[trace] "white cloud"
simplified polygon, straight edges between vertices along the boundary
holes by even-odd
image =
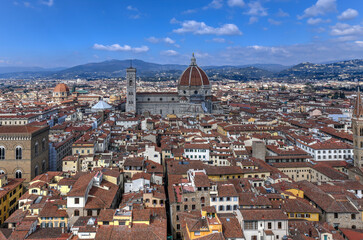
[[[270,24],[275,25],[281,25],[281,23],[283,22],[279,21],[269,18],[268,21]]]
[[[353,19],[358,16],[358,11],[354,9],[349,8],[340,14],[338,17],[339,20],[349,20]]]
[[[224,43],[227,41],[223,38],[213,38],[211,41],[219,43]]]
[[[239,46],[227,47],[221,51],[214,55],[210,56],[209,61],[213,61],[216,65],[220,64],[227,65],[231,64],[235,65],[239,65],[251,63],[275,63],[287,65],[290,65],[308,61],[316,63],[330,61],[336,61],[344,59],[351,59],[362,58],[363,54],[363,47],[359,45],[361,43],[350,42],[320,41],[314,40],[315,41],[310,43],[276,46],[268,46],[254,45],[247,47]]]
[[[9,60],[1,59],[0,60],[0,64],[10,64],[11,62]]]
[[[175,18],[172,18],[170,21],[171,24],[181,24],[181,21],[179,21]]]
[[[228,6],[233,7],[244,7],[245,5],[245,4],[243,0],[228,0]]]
[[[330,22],[330,19],[325,20],[320,18],[309,18],[307,21],[308,24],[311,25],[316,25],[322,23],[326,23]]]
[[[250,10],[244,13],[248,15],[261,16],[268,16],[267,9],[263,7],[259,1],[255,1],[253,2],[248,3],[249,9]]]
[[[258,22],[258,17],[250,17],[249,20],[249,24],[254,24],[252,23]]]
[[[97,50],[114,51],[125,51],[138,53],[145,52],[149,51],[149,48],[146,46],[136,47],[132,47],[128,45],[124,45],[122,46],[118,44],[107,45],[97,44],[97,43],[93,45],[93,48]]]
[[[132,11],[138,11],[138,9],[137,8],[130,5],[126,7],[127,10]]]
[[[50,7],[54,5],[54,0],[50,0],[46,1],[41,1],[41,4],[48,5],[46,6]]]
[[[298,18],[313,17],[315,17],[319,15],[324,15],[327,13],[336,11],[336,0],[318,0],[314,5],[304,10],[304,14],[302,16],[298,16]]]
[[[195,9],[189,9],[184,11],[183,10],[182,14],[190,14],[195,13],[198,11]]]
[[[363,41],[355,41],[355,42],[358,46],[363,47]]]
[[[161,42],[170,44],[174,44],[175,42],[176,41],[168,37],[162,38],[158,38],[151,36],[153,37],[151,37],[147,39],[146,40],[150,42],[156,44],[154,43],[159,43]]]
[[[160,41],[160,39],[158,38],[156,38],[152,36],[153,37],[150,37],[146,40],[152,43],[159,43]]]
[[[242,33],[239,29],[235,24],[225,24],[220,27],[212,27],[207,25],[203,22],[198,22],[194,20],[188,20],[181,23],[177,23],[181,24],[181,28],[175,29],[174,28],[173,32],[181,34],[184,33],[192,33],[198,35],[242,35]],[[176,20],[172,21],[176,23]]]
[[[30,8],[34,8],[34,7],[30,2],[26,2],[26,1],[22,3],[24,6],[25,7]],[[21,3],[19,4],[18,2],[14,2],[15,3],[13,4],[18,6],[22,4]]]
[[[137,10],[139,9],[130,5],[129,5],[125,8],[129,11],[133,13],[133,15],[132,13],[129,17],[132,19],[139,19],[141,16],[141,14],[139,10]]]
[[[174,50],[165,50],[167,51],[163,51],[162,50],[161,55],[170,56],[175,56],[180,54],[176,51]]]
[[[211,8],[218,9],[222,7],[223,5],[223,0],[214,0],[208,4],[208,5],[202,8],[205,10]]]
[[[272,47],[266,46],[255,45],[251,46],[246,47],[252,49],[253,49],[260,52],[265,52],[276,53],[285,54],[289,54],[289,52],[285,49],[281,47]]]
[[[351,25],[343,23],[337,23],[336,25],[332,26],[331,35],[336,36],[352,35],[357,36],[363,36],[363,26],[359,25]]]
[[[279,17],[289,17],[290,16],[289,13],[285,12],[281,9],[279,9],[278,13],[276,15]]]
[[[163,41],[170,44],[174,44],[175,42],[176,41],[168,37],[165,38],[163,38]]]
[[[321,33],[326,31],[326,29],[322,27],[318,27],[318,28],[313,29],[314,32]]]
[[[206,58],[210,56],[208,53],[199,52],[195,52],[195,57],[198,58]]]

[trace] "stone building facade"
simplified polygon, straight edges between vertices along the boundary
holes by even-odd
[[[4,173],[13,178],[25,178],[25,184],[38,175],[47,171],[48,170],[49,146],[49,127],[41,127],[24,125],[22,126],[0,126],[0,173]]]
[[[354,165],[357,167],[363,167],[363,108],[360,91],[358,89],[356,102],[352,118],[353,143],[353,151]]]
[[[127,69],[126,75],[127,85],[127,91],[126,112],[134,112],[138,114],[143,114],[144,112],[148,112],[152,114],[158,114],[164,116],[168,114],[177,114],[175,115],[187,114],[194,115],[201,114],[222,113],[222,109],[217,100],[212,94],[211,87],[207,74],[196,64],[196,60],[193,54],[189,67],[184,71],[179,80],[177,88],[177,92],[136,92],[136,69],[131,67]]]
[[[180,239],[182,235],[182,231],[180,219],[178,215],[179,213],[193,211],[201,211],[202,208],[206,206],[210,206],[210,194],[209,189],[203,188],[198,190],[189,192],[187,191],[183,191],[182,198],[180,202],[177,201],[170,204],[170,215],[173,235],[173,239]]]
[[[322,219],[322,221],[325,221],[332,225],[333,227],[346,228],[359,229],[363,229],[363,224],[362,217],[359,211],[356,211],[352,209],[351,209],[344,212],[323,212]]]

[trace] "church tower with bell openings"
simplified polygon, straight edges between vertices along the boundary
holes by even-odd
[[[354,154],[354,165],[359,168],[363,167],[363,108],[359,86],[358,87],[356,102],[354,108],[352,119],[353,140],[354,148],[353,152]]]
[[[136,113],[136,68],[130,67],[128,69],[127,67],[126,76],[127,92],[126,101],[126,112],[132,112]]]

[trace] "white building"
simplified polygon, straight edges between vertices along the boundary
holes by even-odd
[[[138,154],[141,158],[141,156],[147,159],[148,160],[150,160],[159,164],[161,164],[161,149],[154,146],[155,145],[148,146],[150,145],[146,145],[145,148],[146,149]]]
[[[335,139],[330,139],[326,141],[322,142],[313,142],[309,144],[298,139],[296,142],[296,146],[305,151],[314,158],[315,161],[341,161],[351,159],[353,158],[353,146]]]
[[[183,156],[192,160],[209,161],[210,159],[210,146],[207,144],[194,144],[186,143],[184,147],[184,152]]]
[[[141,172],[142,173],[138,173],[134,174],[131,180],[132,181],[125,182],[124,186],[125,190],[124,191],[125,193],[142,191],[147,188],[150,187],[151,176],[152,175],[147,173]]]
[[[244,233],[245,239],[256,240],[264,239],[265,240],[279,240],[288,235],[288,217],[279,209],[254,209],[250,210],[239,210],[235,211],[237,218],[240,223]]]
[[[216,190],[217,191],[211,191],[210,198],[210,205],[215,207],[217,213],[232,213],[233,211],[238,209],[239,203],[239,199],[238,194],[233,184],[218,184]]]
[[[119,126],[123,127],[123,129],[133,128],[131,127],[136,126],[140,124],[140,120],[137,118],[118,118],[120,119],[116,119],[116,125]]]

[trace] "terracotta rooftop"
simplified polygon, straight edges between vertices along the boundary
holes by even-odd
[[[0,126],[0,134],[18,134],[18,133],[22,134],[26,133],[29,134],[34,133],[40,130],[43,130],[49,127],[26,126],[28,125],[8,125],[6,126]]]

